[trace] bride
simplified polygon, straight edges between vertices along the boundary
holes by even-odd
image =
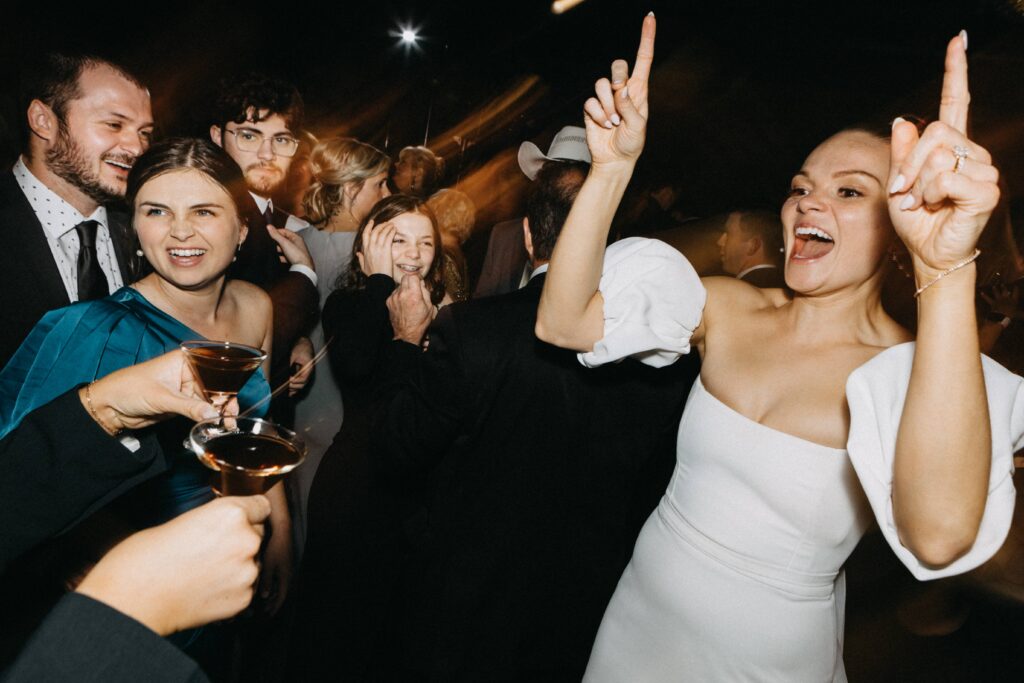
[[[653,366],[666,365],[696,346],[703,366],[680,424],[676,472],[660,505],[648,520],[602,621],[585,678],[589,681],[846,680],[842,662],[844,587],[841,567],[870,522],[872,512],[897,556],[922,580],[969,571],[993,554],[1005,538],[1013,508],[1012,455],[1024,429],[1022,380],[979,354],[974,309],[976,241],[998,199],[997,174],[988,153],[965,135],[968,110],[966,34],[950,40],[939,119],[919,136],[914,124],[896,119],[890,141],[865,130],[845,130],[820,143],[795,175],[782,210],[789,298],[780,290],[761,290],[732,278],[701,279],[677,252],[654,240],[629,239],[604,249],[609,224],[645,142],[648,79],[654,48],[655,18],[646,17],[634,71],[618,60],[584,106],[593,164],[554,251],[536,323],[539,338],[580,352],[580,362],[592,366],[634,356]],[[887,251],[900,238],[914,257],[919,323],[917,341],[886,314],[879,301]]]

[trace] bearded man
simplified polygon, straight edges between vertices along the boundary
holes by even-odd
[[[0,333],[0,368],[6,363],[43,314],[73,302],[102,297],[133,281],[142,263],[134,253],[128,219],[117,207],[125,194],[128,172],[150,143],[153,123],[149,92],[137,78],[121,66],[97,57],[50,54],[32,65],[23,76],[22,102],[26,114],[25,143],[20,157],[9,172],[0,174],[0,232],[5,246],[0,252],[0,299],[4,312],[4,324]]]

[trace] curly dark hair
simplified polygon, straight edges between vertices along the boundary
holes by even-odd
[[[367,277],[361,269],[357,255],[362,251],[362,236],[368,224],[372,221],[378,225],[406,213],[417,213],[429,218],[432,227],[435,249],[434,257],[423,279],[431,294],[431,302],[437,306],[444,297],[444,252],[441,241],[441,237],[436,218],[424,199],[408,195],[398,194],[383,199],[376,204],[361,223],[356,234],[348,270],[339,277],[336,288],[347,290],[359,290],[365,288]]]
[[[298,133],[302,128],[304,116],[304,105],[302,97],[294,85],[276,77],[258,73],[250,73],[241,78],[224,78],[218,86],[218,93],[212,114],[212,122],[223,129],[229,121],[239,124],[249,121],[258,122],[277,114],[283,117],[289,129],[294,133]]]

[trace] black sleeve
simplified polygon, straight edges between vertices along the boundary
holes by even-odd
[[[425,352],[416,346],[402,341],[393,341],[386,347],[374,393],[374,420],[373,430],[375,466],[379,474],[386,477],[415,477],[427,471],[440,460],[465,426],[470,381],[466,364],[461,353],[457,326],[450,306],[443,309],[428,331],[429,345]]]
[[[338,290],[331,294],[324,307],[322,319],[325,339],[329,342],[329,352],[332,370],[348,382],[365,382],[375,373],[381,351],[386,347],[393,336],[386,301],[397,285],[388,275],[376,274],[368,278],[364,289],[356,291]]]
[[[298,272],[287,272],[266,290],[272,301],[273,313],[273,347],[275,355],[283,354],[285,358],[289,357],[292,348],[298,338],[308,335],[315,324],[318,316],[319,292],[306,275]]]
[[[145,681],[149,683],[206,683],[208,679],[195,661],[164,639],[138,622],[102,603],[77,593],[70,593],[61,599],[34,634],[15,662],[2,676],[4,683],[38,682],[112,683]]]
[[[118,439],[109,436],[93,421],[80,401],[77,387],[29,414],[18,427],[0,441],[0,458],[4,464],[0,480],[0,572],[11,561],[41,542],[59,533],[141,482],[167,470],[168,464],[153,434],[139,434],[140,448],[133,452]]]

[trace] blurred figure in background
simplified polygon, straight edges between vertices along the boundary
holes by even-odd
[[[304,213],[314,226],[299,232],[316,264],[320,301],[324,303],[346,273],[351,260],[357,228],[377,202],[391,194],[386,184],[391,161],[386,154],[374,147],[352,138],[334,137],[322,141],[313,148],[309,161],[311,181],[303,200]],[[305,537],[305,512],[310,488],[321,459],[341,427],[343,416],[342,395],[337,382],[327,363],[323,363],[313,377],[309,388],[297,401],[295,417],[296,431],[302,435],[308,446],[307,460],[302,468],[289,478],[295,537],[300,551]],[[314,353],[319,354],[327,343],[322,324],[317,323],[311,334]]]
[[[764,210],[749,211],[735,211],[729,214],[718,242],[723,271],[760,288],[777,288],[786,286],[780,266],[782,245],[782,225],[777,213]]]
[[[402,149],[394,166],[392,181],[396,192],[422,198],[430,197],[440,186],[443,175],[443,160],[428,148],[424,146],[410,146]]]
[[[467,268],[462,246],[472,234],[475,223],[476,208],[471,198],[463,192],[453,189],[441,189],[427,200],[427,204],[435,215],[441,235],[445,261],[444,275],[446,298],[451,302],[466,301],[469,297]]]

